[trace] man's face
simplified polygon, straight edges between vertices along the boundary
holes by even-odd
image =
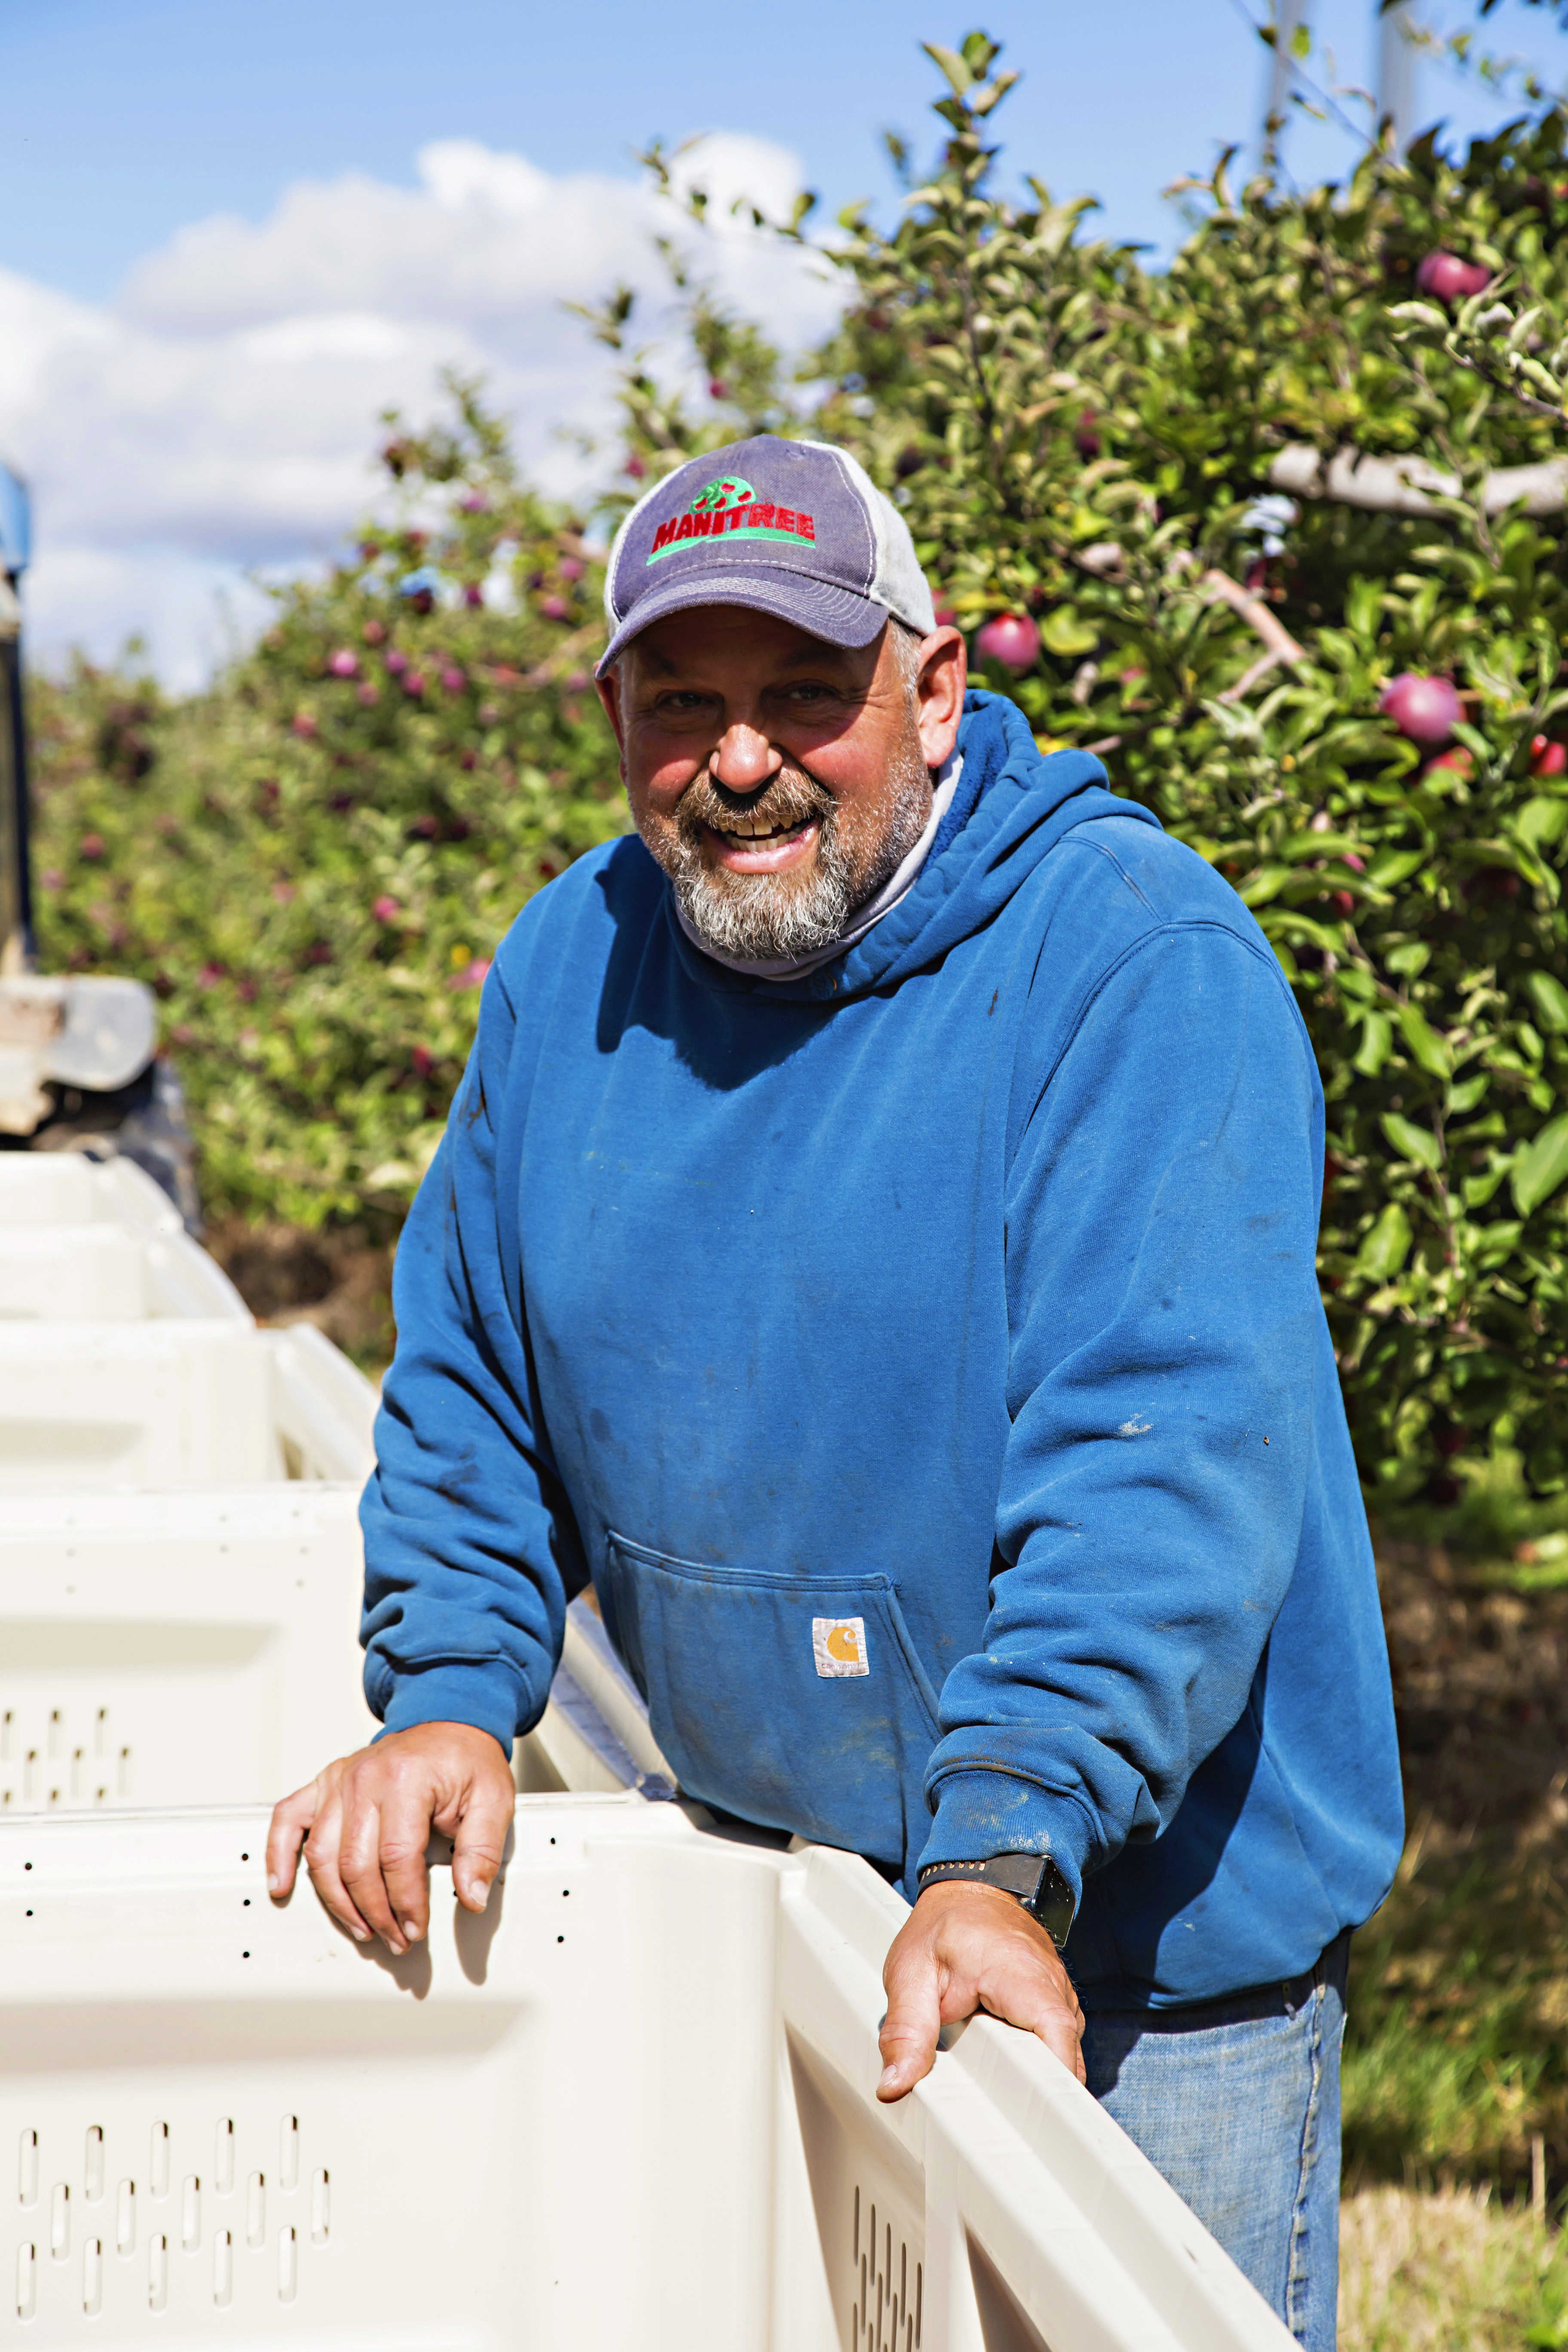
[[[931,812],[931,772],[948,757],[955,741],[964,688],[963,640],[951,628],[899,647],[894,624],[861,650],[833,647],[784,622],[739,607],[710,606],[674,615],[640,634],[599,690],[619,742],[631,811],[647,846],[670,877],[687,921],[712,946],[741,959],[789,958],[831,943],[851,911],[888,878],[920,837]]]

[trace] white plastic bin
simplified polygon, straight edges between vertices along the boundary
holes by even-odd
[[[0,1813],[106,1807],[267,1803],[309,1779],[329,1758],[365,1744],[378,1728],[362,1700],[357,1631],[363,1578],[356,1487],[276,1485],[183,1492],[12,1496],[0,1520]]]
[[[100,1162],[79,1151],[0,1153],[0,1227],[104,1223],[143,1233],[174,1235],[184,1233],[182,1217],[160,1185],[133,1161],[120,1158]]]
[[[172,1318],[142,1322],[0,1322],[0,1489],[237,1482],[278,1477],[363,1479],[371,1465],[374,1391],[344,1358],[309,1326],[265,1333],[240,1320]]]
[[[430,1942],[400,1960],[353,1946],[303,1886],[281,1911],[265,1895],[262,1811],[0,1822],[0,2308],[18,2344],[51,2347],[162,2341],[466,2352],[1286,2352],[1289,2339],[1188,2211],[1092,2100],[1033,2039],[981,2020],[965,2028],[914,2096],[892,2112],[876,2106],[881,1958],[904,1907],[863,1863],[815,1847],[788,1854],[709,1831],[679,1806],[583,1797],[521,1800],[511,1861],[482,1921],[458,1912],[437,1869]]]
[[[215,1260],[186,1235],[178,1213],[159,1186],[134,1163],[118,1160],[100,1164],[76,1153],[0,1155],[0,1318],[119,1320],[166,1316],[251,1321],[244,1302]]]
[[[215,1260],[184,1234],[149,1234],[107,1223],[54,1223],[0,1227],[0,1318],[9,1319],[123,1320],[166,1316],[228,1318],[248,1325],[252,1319],[239,1295]]]

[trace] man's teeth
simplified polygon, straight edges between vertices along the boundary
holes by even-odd
[[[721,829],[726,838],[733,840],[768,840],[785,837],[801,830],[807,819],[797,819],[780,824],[764,818],[737,816],[731,824]]]

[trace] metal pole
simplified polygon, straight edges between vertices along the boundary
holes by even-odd
[[[1265,172],[1271,173],[1278,168],[1282,134],[1288,117],[1293,63],[1292,38],[1304,16],[1305,0],[1278,0],[1274,12],[1275,37],[1268,62],[1261,159]]]
[[[16,477],[0,466],[0,977],[30,968],[33,950],[28,823],[28,792],[21,636],[21,608],[17,593],[29,553],[29,518],[26,492]]]
[[[1379,120],[1390,124],[1394,154],[1403,155],[1415,131],[1416,50],[1406,28],[1412,25],[1411,0],[1400,0],[1400,5],[1388,9],[1380,16],[1377,86]]]

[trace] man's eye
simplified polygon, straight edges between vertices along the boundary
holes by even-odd
[[[695,691],[675,691],[660,696],[655,709],[660,715],[674,717],[690,715],[710,708],[711,698]]]
[[[832,698],[832,690],[825,685],[816,681],[800,681],[783,690],[781,698],[785,703],[796,708],[811,707]]]

